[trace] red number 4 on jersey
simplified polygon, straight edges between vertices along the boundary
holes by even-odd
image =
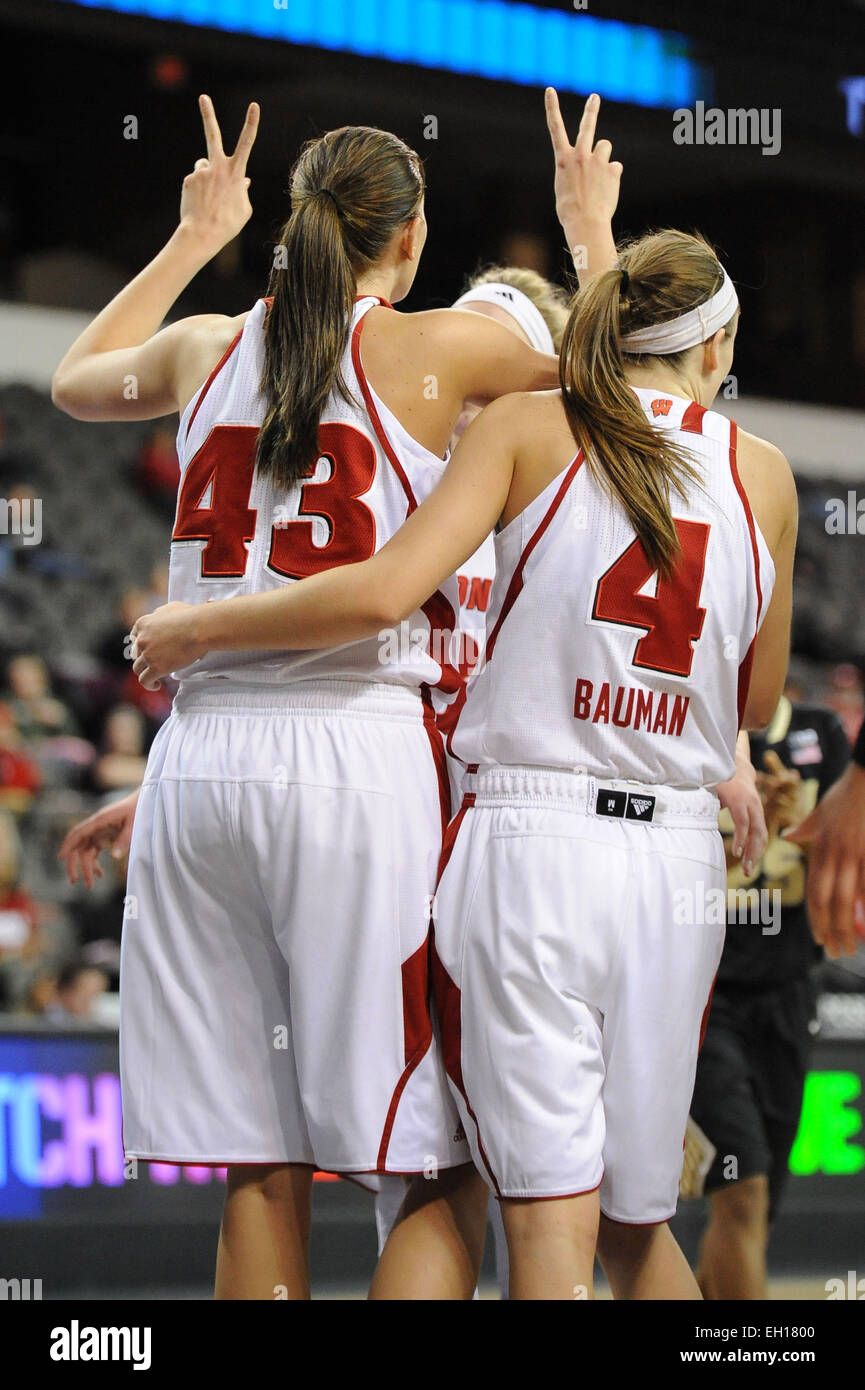
[[[639,593],[656,572],[639,539],[635,539],[602,576],[597,584],[592,611],[592,619],[645,630],[636,644],[631,664],[636,667],[684,677],[691,674],[695,644],[702,632],[706,610],[698,605],[702,587],[710,528],[708,524],[674,517],[681,550],[672,575],[665,580],[659,574],[655,596]]]

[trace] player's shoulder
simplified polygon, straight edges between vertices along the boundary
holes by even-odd
[[[205,367],[204,376],[239,336],[250,311],[234,316],[216,314],[203,314],[188,317],[171,326],[177,337],[178,358],[183,374],[194,376]]]
[[[455,309],[448,307],[399,314],[399,318],[410,331],[445,339],[464,339],[470,337],[477,332],[477,324],[483,322],[483,317],[463,309]]]
[[[464,325],[452,321],[476,318],[480,316],[447,309],[439,309],[416,311],[403,311],[383,306],[373,306],[366,317],[364,329],[364,343],[373,348],[378,344],[389,358],[395,353],[419,351],[426,355],[434,352],[436,361],[465,354],[466,334],[471,332],[472,324]]]
[[[189,343],[199,348],[227,348],[242,331],[245,323],[251,311],[247,310],[235,316],[216,314],[204,314],[193,316],[185,320],[186,336]]]
[[[463,308],[444,307],[399,315],[401,319],[411,324],[413,331],[432,336],[435,340],[447,343],[450,350],[454,351],[463,348],[476,351],[484,341],[500,341],[503,325],[492,317]]]
[[[182,410],[239,338],[250,310],[236,316],[203,314],[184,319],[173,326],[178,332],[176,383],[179,408]]]
[[[769,441],[743,430],[737,430],[736,462],[739,475],[752,504],[767,508],[775,514],[791,518],[797,514],[798,507],[796,484],[790,463],[782,451]]]
[[[740,472],[743,467],[747,470],[757,470],[777,481],[792,479],[792,469],[784,453],[773,443],[738,427],[736,447],[737,462]]]
[[[549,390],[516,392],[503,395],[488,404],[483,411],[488,427],[507,428],[511,436],[516,439],[526,436],[537,439],[539,430],[568,429],[567,420],[562,404],[561,390],[556,389]]]

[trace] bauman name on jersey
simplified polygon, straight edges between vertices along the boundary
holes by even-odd
[[[641,687],[617,686],[613,689],[608,681],[602,682],[597,689],[591,680],[580,678],[576,683],[574,718],[598,724],[611,724],[624,728],[642,729],[649,733],[681,736],[690,704],[690,698],[682,695],[670,695],[666,692],[657,692]]]

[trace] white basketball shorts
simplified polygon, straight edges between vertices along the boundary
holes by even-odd
[[[531,1198],[573,1196],[600,1188],[601,1210],[617,1221],[646,1224],[665,1221],[674,1213],[702,1023],[724,941],[725,867],[714,794],[624,783],[599,783],[589,776],[536,769],[494,768],[469,776],[470,791],[447,834],[434,914],[433,981],[446,1068],[477,1166],[498,1197]]]
[[[187,1163],[306,1163],[334,1171],[413,1172],[468,1161],[468,1151],[444,1075],[428,1004],[429,912],[442,836],[442,747],[419,693],[392,685],[330,680],[267,689],[236,686],[182,690],[151,751],[132,838],[121,966],[121,1059],[125,1148],[130,1157]]]

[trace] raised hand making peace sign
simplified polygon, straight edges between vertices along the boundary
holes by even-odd
[[[246,176],[247,161],[256,137],[260,111],[257,103],[251,102],[234,153],[227,156],[223,150],[222,139],[213,104],[209,96],[203,94],[199,99],[207,146],[207,156],[197,160],[193,172],[184,178],[180,208],[180,225],[193,231],[197,239],[214,254],[236,236],[252,215],[252,209],[248,194],[251,180]]]
[[[553,88],[547,88],[545,94],[546,117],[555,159],[555,178],[554,187],[557,215],[565,233],[578,270],[593,274],[609,268],[615,263],[615,247],[610,226],[618,203],[623,165],[611,160],[612,146],[608,140],[594,141],[601,99],[594,93],[586,101],[575,144],[570,142],[561,113],[557,93]]]

